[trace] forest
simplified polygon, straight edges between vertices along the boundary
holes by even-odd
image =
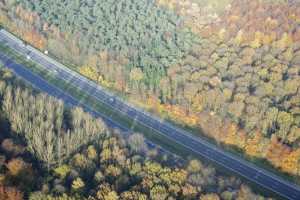
[[[295,0],[228,0],[216,1],[194,0],[126,0],[115,1],[111,0],[68,0],[62,1],[0,0],[0,24],[41,50],[49,50],[50,55],[58,59],[101,85],[118,92],[130,101],[165,119],[187,128],[197,130],[197,134],[211,139],[216,143],[243,153],[244,157],[255,162],[262,161],[285,173],[296,177],[300,175],[300,8],[300,2]],[[52,166],[51,159],[62,158],[71,151],[62,146],[62,152],[46,158]],[[58,130],[56,126],[63,124],[60,119],[51,128],[56,135],[69,130]],[[21,134],[29,128],[19,122],[16,126]],[[53,104],[52,108],[61,113],[60,105]],[[32,151],[36,151],[35,142]],[[89,138],[94,138],[92,133]],[[300,182],[299,176],[296,181]]]
[[[82,200],[86,199],[93,200],[144,200],[148,199],[157,200],[187,199],[214,200],[224,199],[229,200],[238,199],[242,200],[249,199],[268,199],[252,192],[250,188],[238,178],[221,173],[209,165],[198,160],[191,159],[174,164],[170,164],[170,160],[174,160],[172,155],[161,153],[155,148],[151,148],[146,145],[144,137],[140,134],[134,133],[128,137],[124,137],[121,131],[108,128],[101,119],[97,119],[77,107],[73,108],[65,106],[62,101],[34,89],[16,77],[6,69],[0,69],[0,187],[0,200],[21,200],[25,199],[34,200]]]

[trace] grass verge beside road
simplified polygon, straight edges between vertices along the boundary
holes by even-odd
[[[47,71],[44,67],[24,58],[24,57],[8,47],[0,43],[0,51],[5,52],[7,56],[11,58],[16,62],[25,66],[33,73],[41,77],[45,80],[74,98],[80,101],[81,104],[87,105],[94,110],[101,114],[106,116],[112,120],[117,122],[122,126],[126,128],[135,132],[139,132],[144,134],[149,140],[153,141],[163,147],[169,146],[167,149],[174,151],[179,154],[180,152],[175,150],[178,148],[168,144],[167,139],[162,139],[162,136],[155,136],[159,133],[152,134],[156,132],[153,130],[148,128],[131,118],[110,106],[105,104],[93,97],[86,91],[73,86],[72,84],[72,80],[64,80],[59,78],[52,72]]]
[[[160,134],[154,130],[138,122],[135,122],[134,119],[130,118],[126,115],[93,97],[86,91],[73,86],[72,84],[72,80],[64,80],[57,77],[55,73],[48,71],[42,66],[27,59],[13,50],[6,46],[0,43],[0,51],[2,51],[16,62],[25,66],[32,72],[37,75],[41,77],[50,83],[81,102],[83,104],[87,105],[94,110],[108,117],[112,120],[118,122],[122,126],[132,130],[132,131],[139,132],[144,134],[146,138],[168,150],[175,153],[180,156],[186,158],[192,155],[197,158],[203,158],[191,151],[187,149],[180,145],[177,145],[173,143],[170,144],[170,139]],[[293,178],[284,174],[273,168],[269,169],[270,168],[263,163],[258,165],[280,175],[284,178],[296,182]],[[217,166],[220,171],[227,174],[234,174],[227,172],[223,167]],[[238,153],[232,149],[227,147],[226,149],[231,151],[236,154]],[[195,130],[188,130],[194,133],[195,135]],[[181,128],[187,129],[187,127],[183,127]],[[240,157],[244,155],[239,154]],[[257,189],[261,189],[258,186]]]

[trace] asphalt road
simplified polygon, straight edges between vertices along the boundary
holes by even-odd
[[[23,55],[26,56],[30,56],[30,59],[44,67],[45,71],[50,72],[62,79],[70,81],[74,86],[89,92],[91,96],[117,111],[122,113],[135,120],[146,127],[147,127],[156,131],[152,134],[160,134],[169,139],[173,145],[179,145],[191,151],[216,163],[256,184],[276,193],[280,197],[293,200],[300,200],[300,188],[297,186],[265,170],[260,168],[249,162],[228,152],[226,152],[214,145],[209,143],[206,141],[192,135],[185,131],[174,126],[127,103],[105,90],[101,87],[77,73],[64,66],[28,45],[24,45],[21,41],[13,37],[5,31],[1,29],[0,34],[0,40]],[[34,75],[27,70],[25,66],[19,65],[15,63],[11,60],[0,54],[0,59],[2,60],[19,75],[42,89],[52,95],[57,95],[63,98],[66,102],[77,105],[81,103],[61,91],[57,94],[57,88],[50,87],[46,81],[41,81],[41,78]],[[86,109],[93,113],[96,113],[85,105],[81,105]]]

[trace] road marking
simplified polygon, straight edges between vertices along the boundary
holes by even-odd
[[[233,160],[242,164],[243,168],[247,165],[248,169],[253,170],[253,171],[258,170],[258,168],[250,163],[244,161],[231,155],[232,154],[226,153],[226,154],[220,150],[215,146],[210,144],[204,140],[196,139],[185,131],[179,129],[175,127],[169,125],[169,123],[165,122],[164,121],[164,126],[169,128],[172,130],[170,131],[175,130],[172,134],[177,135],[175,134],[188,137],[191,141],[195,141],[199,143],[196,145],[202,145],[212,149],[221,156],[225,156],[232,159]],[[279,178],[268,172],[264,171],[264,176],[265,176],[286,186],[292,187],[294,189],[298,191],[299,191],[299,188],[284,181]],[[66,69],[59,64],[58,63],[58,67],[61,67],[67,74],[69,73],[78,79],[86,83],[91,87],[95,87],[89,80],[82,78],[79,74],[72,72],[68,72],[71,70]],[[162,129],[157,129],[154,127],[150,126],[151,129],[156,130],[158,134],[162,135],[169,138],[169,139],[174,140],[171,136],[170,138],[170,133],[164,133],[163,134]],[[117,99],[121,104],[122,106],[126,108],[126,106],[130,108],[135,112],[139,112],[140,111],[136,109],[131,107],[127,104],[118,99]],[[140,112],[142,113],[139,114],[149,117],[155,121],[155,120],[159,122],[158,125],[161,125],[162,123],[153,116],[152,116],[147,113]],[[175,140],[175,142],[186,147],[187,148],[193,151],[196,151],[191,149],[191,147],[187,146],[183,143],[179,143],[179,141]],[[44,55],[37,59],[38,60],[42,60],[42,61],[39,62],[45,63],[42,59],[49,58]],[[237,171],[235,172],[239,174],[242,176],[251,180],[251,177],[244,175]],[[222,164],[219,164],[227,168],[228,168],[233,171],[235,171],[235,169],[234,169]],[[140,123],[146,125],[144,126],[150,127],[142,121],[139,121]],[[218,160],[214,159],[209,159],[211,160],[217,163],[218,163]],[[116,109],[118,111],[124,114],[124,112],[125,111]],[[97,99],[100,99],[96,96],[92,95],[90,95]],[[103,103],[107,105],[107,102],[99,100]],[[284,195],[275,191],[273,191],[276,193]],[[107,95],[106,91],[103,95]],[[200,155],[204,153],[198,152]],[[13,47],[17,46],[14,43]],[[96,87],[99,91],[99,87]],[[257,182],[256,183],[258,184],[263,185]],[[203,155],[201,156],[208,157],[204,155]],[[51,63],[49,60],[47,62]],[[101,90],[104,90],[101,88],[100,86]],[[180,138],[179,135],[178,138]],[[34,53],[36,52],[31,52]],[[264,186],[267,187],[269,186]]]

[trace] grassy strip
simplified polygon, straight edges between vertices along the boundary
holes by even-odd
[[[0,50],[3,51],[17,62],[29,68],[33,73],[38,75],[46,80],[50,83],[61,89],[82,103],[87,105],[96,111],[110,118],[114,121],[116,121],[121,125],[133,131],[143,133],[146,138],[168,150],[175,153],[183,158],[192,157],[203,159],[204,158],[180,145],[174,145],[170,144],[169,139],[162,135],[138,122],[136,122],[132,119],[122,113],[117,111],[91,96],[85,91],[74,87],[71,83],[57,77],[56,77],[54,73],[49,72],[45,73],[46,70],[43,67],[36,64],[20,55],[13,50],[8,47],[3,45],[0,42]],[[284,178],[288,178],[290,180],[295,182],[295,179],[282,173],[283,172],[278,173],[278,170],[273,170],[272,166],[270,170],[270,166],[266,166],[266,163],[262,163],[262,167],[267,169],[274,172]],[[193,129],[186,126],[180,127],[190,132],[199,136],[199,130]],[[217,166],[217,169],[221,172],[225,174],[232,175],[236,175],[236,174],[229,172],[224,168],[220,166]],[[238,154],[241,156],[245,155],[225,146],[225,148],[233,153]],[[201,138],[209,141],[215,143],[215,141],[207,138],[208,137],[201,137]],[[259,190],[260,192],[261,188],[256,186]],[[260,161],[258,166],[261,166]],[[255,163],[258,164],[257,160]]]
[[[300,185],[300,176],[294,176],[284,172],[279,169],[274,167],[269,161],[263,158],[254,158],[247,155],[246,155],[244,151],[240,149],[235,146],[227,145],[219,142],[203,133],[199,128],[191,127],[192,126],[182,124],[175,121],[166,116],[167,117],[163,117],[165,121],[178,127],[186,131],[199,138],[217,146],[222,149],[235,155],[256,165],[257,166],[273,173],[283,178],[284,179],[294,183]],[[111,88],[105,88],[107,89],[111,92],[119,97],[124,101],[128,101],[128,96]],[[93,80],[85,76],[85,78],[90,79],[88,80],[95,82],[96,84],[100,84]],[[147,112],[151,113],[154,115],[151,111],[147,110]],[[78,71],[77,72],[80,74]],[[161,117],[163,116],[158,116]]]
[[[11,49],[0,44],[0,50],[4,51],[12,58],[17,62],[25,66],[31,70],[35,74],[36,74],[67,93],[71,96],[78,100],[83,104],[86,104],[96,111],[110,118],[114,121],[116,121],[121,125],[133,131],[144,133],[146,137],[152,140],[156,140],[158,142],[165,141],[162,143],[172,147],[174,145],[169,145],[167,139],[162,140],[160,136],[158,138],[157,134],[153,134],[154,130],[152,130],[129,117],[118,111],[113,109],[100,101],[91,96],[85,91],[73,86],[71,83],[57,77],[52,73],[46,73],[44,68],[28,60],[26,60]]]
[[[189,126],[180,124],[173,121],[167,118],[166,121],[167,121],[172,124],[174,124],[178,127],[184,130],[185,130],[193,135],[202,139],[217,146],[226,151],[238,156],[243,159],[255,164],[257,166],[275,174],[283,178],[284,179],[297,184],[300,185],[300,177],[298,176],[293,176],[287,173],[283,172],[276,168],[267,160],[263,158],[254,158],[246,155],[244,151],[240,149],[235,146],[219,143],[214,139],[207,136],[203,133],[204,132],[198,129],[200,128],[196,128]]]

